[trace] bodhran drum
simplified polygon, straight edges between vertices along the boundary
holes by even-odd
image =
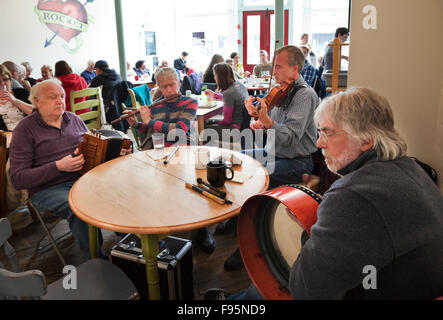
[[[321,196],[309,189],[299,185],[285,185],[251,197],[243,204],[238,221],[238,240],[241,254],[247,271],[254,284],[265,299],[278,300],[291,299],[289,291],[289,275],[292,265],[296,260],[301,249],[301,237],[304,230],[310,235],[310,229],[317,219],[317,209],[321,201]]]

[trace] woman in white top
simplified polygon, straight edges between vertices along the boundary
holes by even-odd
[[[9,131],[13,131],[16,126],[25,116],[33,111],[34,107],[30,104],[27,103],[20,100],[15,97],[11,88],[11,75],[7,68],[0,64],[0,130]]]

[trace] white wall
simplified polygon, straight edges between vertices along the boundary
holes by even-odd
[[[66,60],[71,66],[74,72],[79,73],[84,70],[88,59],[98,60],[103,59],[107,60],[111,67],[118,70],[118,53],[115,20],[114,1],[108,0],[97,0],[85,6],[88,15],[95,21],[90,23],[88,31],[81,34],[83,44],[76,54],[68,53],[63,47],[66,41],[57,36],[48,47],[44,48],[45,40],[51,38],[54,33],[45,25],[40,23],[34,9],[38,2],[37,0],[1,0],[0,5],[1,18],[0,23],[0,38],[2,42],[0,53],[0,63],[4,61],[9,60],[19,63],[29,61],[33,68],[33,78],[41,77],[40,68],[43,64],[48,64],[53,67],[58,60]],[[67,44],[74,48],[74,39]]]
[[[384,95],[389,101],[393,109],[396,127],[408,144],[408,155],[416,157],[437,169],[440,180],[440,188],[443,192],[443,38],[441,34],[443,27],[443,1],[439,0],[353,0],[352,4],[351,25],[351,35],[348,86],[363,86],[371,88]],[[366,5],[374,5],[377,11],[377,30],[364,30],[362,22],[365,15],[362,11]]]

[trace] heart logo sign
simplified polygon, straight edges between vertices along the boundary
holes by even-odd
[[[44,24],[54,33],[50,39],[46,39],[44,47],[51,45],[54,38],[58,36],[65,40],[67,44],[74,38],[76,45],[75,49],[70,49],[66,46],[67,49],[73,52],[77,52],[82,43],[80,36],[81,33],[88,31],[88,16],[85,7],[86,3],[94,1],[88,0],[83,5],[77,0],[39,0],[37,5],[34,10],[39,18],[40,22]]]

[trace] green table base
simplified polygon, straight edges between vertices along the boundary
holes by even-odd
[[[139,235],[141,239],[142,252],[146,262],[146,268],[147,278],[149,293],[149,300],[161,300],[160,289],[160,285],[158,268],[157,261],[157,256],[159,252],[159,240],[165,236],[155,235]],[[93,226],[89,225],[89,237],[90,253],[91,259],[98,258],[98,228]]]

